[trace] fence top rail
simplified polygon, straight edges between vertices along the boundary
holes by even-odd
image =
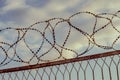
[[[6,73],[19,71],[33,69],[46,67],[58,65],[70,63],[75,62],[81,61],[94,59],[99,58],[111,56],[115,55],[119,55],[120,54],[120,50],[116,50],[116,51],[107,52],[98,54],[96,54],[85,56],[80,57],[76,58],[69,59],[56,61],[52,62],[37,64],[31,65],[18,67],[5,69],[1,69],[0,72],[1,73]]]

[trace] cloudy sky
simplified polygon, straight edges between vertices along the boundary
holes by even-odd
[[[120,10],[120,0],[0,0],[0,29],[2,29],[8,27],[20,28],[21,27],[28,27],[36,22],[47,20],[53,18],[62,18],[66,19],[72,15],[78,12],[83,11],[88,11],[97,14],[105,12],[110,13],[114,13],[119,10]],[[85,48],[88,44],[87,38],[83,35],[76,31],[77,30],[72,29],[70,40],[66,45],[67,48],[72,49],[78,52],[79,53],[83,52],[86,48]],[[117,33],[110,25],[109,29],[108,27],[103,30],[98,31],[98,32],[99,33],[95,34],[97,43],[101,45],[111,45],[111,44],[119,35],[118,31]],[[90,15],[85,15],[83,16],[79,15],[74,17],[73,18],[73,23],[75,26],[79,26],[79,28],[88,33],[91,34],[91,32],[93,28],[94,22],[94,18]],[[40,36],[40,34],[34,31],[30,31],[25,35],[26,42],[32,50],[36,51],[39,47],[39,44],[37,44],[43,42],[39,40],[43,39]],[[64,37],[66,36],[65,33],[67,34],[69,29],[70,28],[65,26],[69,26],[69,25],[65,23],[62,23],[56,26],[58,27],[56,28],[55,29],[56,42],[60,45],[62,45],[65,39]],[[17,32],[13,30],[5,30],[7,31],[0,32],[0,42],[4,42],[11,43],[11,44],[16,40],[17,36]],[[29,49],[25,47],[27,46],[26,45],[23,40],[22,42],[19,42],[16,50],[20,55],[20,56],[23,60],[25,59],[26,61],[30,59],[31,59],[31,55],[33,56],[34,55],[29,53]],[[68,53],[66,54],[62,54],[67,58],[71,58],[76,56],[74,53],[70,52],[63,51],[63,53]],[[42,49],[38,56],[42,54],[42,52],[43,52],[47,51],[49,47],[52,47],[46,43]],[[105,50],[97,47],[96,47],[89,53],[98,53],[103,51]],[[103,20],[97,20],[99,21],[97,25],[97,26],[101,26],[97,28],[99,28],[105,24],[107,23],[107,21],[102,19]],[[42,58],[46,57],[53,58],[51,55],[52,52],[55,56],[59,55],[53,53],[57,53],[56,50],[52,50],[49,54],[50,55],[46,55]],[[52,36],[49,30],[48,30],[46,34],[46,38],[49,40],[50,40]],[[40,29],[42,32],[42,26],[44,30],[44,25],[42,24],[40,24],[35,26],[36,29]],[[9,50],[9,57],[12,57],[11,54],[13,55],[12,52],[12,50]],[[119,30],[120,30],[119,26],[115,27]],[[36,61],[36,58],[34,58],[32,62]],[[118,48],[119,45],[117,44],[120,42],[116,42]],[[25,58],[24,56],[29,56]],[[16,57],[15,60],[18,60]],[[22,53],[19,52],[23,51],[22,52]],[[78,25],[80,24],[81,26]],[[1,60],[3,59],[2,57]],[[112,34],[112,38],[111,36]]]
[[[30,25],[35,22],[37,21],[44,20],[55,17],[61,17],[65,18],[68,17],[73,14],[80,11],[89,11],[98,13],[101,12],[114,12],[118,10],[119,10],[119,0],[98,0],[73,0],[75,1],[69,0],[70,1],[66,0],[0,0],[0,26],[9,26],[13,25],[25,26]]]

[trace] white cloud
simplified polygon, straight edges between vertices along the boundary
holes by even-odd
[[[13,14],[14,20],[14,21],[4,21],[0,23],[0,28],[5,28],[2,26],[10,26],[14,27],[19,25],[18,23],[22,24],[21,25],[25,24],[26,25],[30,25],[36,22],[45,20],[50,18],[57,17],[67,18],[77,11],[77,12],[82,11],[91,11],[96,13],[106,11],[113,11],[113,13],[119,9],[119,0],[113,1],[115,0],[108,1],[110,0],[98,0],[100,1],[94,0],[89,0],[91,1],[85,0],[68,0],[51,0],[47,5],[40,7],[35,8],[37,7],[30,6],[25,3],[25,0],[7,0],[6,3],[6,5],[1,9],[2,11],[0,13],[3,14],[8,13],[10,11],[14,11],[18,10],[19,12],[21,9],[21,15],[17,15],[16,18]],[[76,33],[78,35],[72,35],[75,36],[71,39],[71,43],[68,44],[67,47],[74,50],[78,50],[83,48],[83,47],[87,46],[88,43],[86,41],[88,40],[83,39],[80,35]],[[113,35],[113,37],[116,37],[116,35],[111,34],[115,32],[113,30],[109,30],[109,33],[105,33],[101,32],[96,36],[96,40],[97,38],[99,43],[101,39],[102,44],[105,44],[108,39],[111,43],[113,39],[109,40],[110,36]],[[24,54],[25,52],[30,51],[25,48],[26,46],[22,41],[19,45],[18,49],[21,51],[25,51],[24,52],[23,54],[21,54],[23,59],[24,57],[25,59],[26,60],[30,59],[31,53],[28,57],[27,54]],[[64,51],[64,57],[68,58],[72,58],[76,56],[75,55],[73,52],[68,51]],[[34,36],[32,40],[36,40],[35,41],[39,40],[38,35],[37,35],[33,32],[31,36]],[[84,30],[88,31],[92,28],[88,27],[90,28],[87,27],[91,25],[92,24],[88,24],[84,22],[83,24],[87,25],[86,26],[85,28],[84,26]],[[37,48],[40,46],[37,44],[33,45],[31,44],[30,43],[31,48]],[[45,46],[43,50],[45,51],[47,49],[48,51],[48,46]],[[2,38],[4,37],[0,36],[0,40],[4,39]],[[78,37],[79,35],[82,39],[78,39]],[[110,34],[109,39],[108,37],[106,36]],[[65,28],[61,28],[60,26],[59,30]],[[103,38],[103,37],[107,39],[105,41]],[[26,59],[24,56],[26,55],[27,56]],[[69,9],[71,11],[66,11]],[[80,19],[83,20],[84,17]],[[31,41],[31,43],[33,42],[34,44],[34,41]],[[61,35],[61,31],[59,34],[60,35]],[[119,28],[119,26],[116,27]],[[58,36],[59,38],[61,37],[59,36]],[[82,4],[83,6],[80,5]],[[63,39],[58,39],[61,40]],[[7,18],[5,19],[7,20]],[[57,34],[59,33],[55,33]],[[63,33],[62,35],[64,35]],[[20,17],[17,17],[18,16]]]
[[[24,0],[6,0],[6,6],[4,7],[3,8],[4,11],[7,11],[19,8],[24,8],[26,6]]]
[[[101,12],[108,12],[109,10],[109,12],[113,11],[114,12],[118,10],[119,10],[119,3],[120,1],[118,0],[91,0],[91,1],[88,5],[81,9],[84,10],[95,12],[98,12],[96,13]]]
[[[61,12],[62,10],[62,12],[68,8],[74,7],[75,5],[79,3],[79,0],[70,1],[64,0],[60,1],[62,0],[58,1],[60,0],[54,0],[50,2],[51,3],[46,6],[48,10],[51,10],[57,12]]]

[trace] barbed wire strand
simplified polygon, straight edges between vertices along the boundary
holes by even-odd
[[[117,50],[114,47],[114,46],[119,39],[120,41],[120,32],[117,28],[113,23],[113,19],[117,17],[118,18],[120,19],[119,15],[120,11],[117,11],[117,12],[113,14],[111,13],[107,13],[95,14],[91,12],[86,11],[84,12],[79,12],[74,14],[67,19],[61,18],[55,18],[49,19],[45,21],[43,21],[37,22],[31,25],[27,28],[17,28],[9,27],[2,29],[0,29],[0,33],[1,33],[8,30],[13,30],[17,32],[17,38],[15,42],[11,43],[10,43],[3,41],[0,42],[0,48],[3,52],[5,56],[3,60],[1,60],[0,65],[0,66],[4,66],[13,61],[18,62],[30,64],[33,59],[35,58],[37,59],[37,63],[44,62],[49,62],[58,60],[62,58],[64,59],[68,59],[67,58],[63,56],[64,50],[67,51],[69,51],[75,54],[77,56],[75,57],[80,57],[80,56],[85,54],[95,47],[96,46],[100,48],[108,50],[108,49]],[[73,29],[77,31],[81,34],[86,38],[88,39],[88,45],[84,51],[80,53],[72,49],[68,48],[65,46],[67,43],[71,34],[72,30]],[[96,33],[97,33],[102,30],[109,26],[107,25],[111,25],[114,30],[119,34],[114,40],[111,44],[113,45],[108,46],[102,45],[97,43],[95,37]],[[80,14],[88,14],[95,18],[95,22],[92,24],[94,24],[92,29],[92,33],[91,34],[82,30],[80,27],[74,25],[71,21],[72,18],[79,15]],[[34,50],[30,48],[29,44],[27,44],[26,37],[26,33],[27,35],[28,31],[34,31],[39,33],[41,37],[42,37],[41,42],[39,45],[39,47],[35,52]],[[57,33],[54,31],[56,30],[58,25],[63,23],[67,23],[67,25],[69,25],[68,29],[68,33],[67,33],[62,45],[61,46],[58,42],[57,44],[56,35]],[[16,50],[16,48],[19,44],[20,41],[24,42],[26,46],[26,48],[34,55],[27,61],[23,60],[20,56]],[[54,49],[56,51],[57,51],[58,56],[53,59],[48,60],[46,59],[44,60],[43,58],[44,56],[50,54],[48,53]],[[107,20],[108,22],[99,28],[97,30],[97,23],[99,18]],[[40,53],[42,49],[45,43],[45,42],[50,45],[49,49],[40,55],[38,55],[39,51]],[[40,25],[41,23],[45,23],[46,25],[42,31],[34,27],[39,24]],[[47,30],[49,30],[51,35],[52,35],[52,40],[54,41],[51,41],[47,38],[46,33],[47,35]],[[14,51],[14,55],[12,57],[8,55],[10,49],[13,49]],[[104,16],[105,15],[110,15],[111,17],[111,18]],[[55,24],[53,27],[52,22],[55,22]],[[3,46],[8,46],[8,48],[7,48]],[[17,60],[16,58],[17,56]]]

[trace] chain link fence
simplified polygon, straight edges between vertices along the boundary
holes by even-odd
[[[66,60],[62,60],[48,63],[45,63],[33,65],[20,67],[7,69],[0,70],[0,80],[119,80],[120,78],[120,51],[112,51],[114,52],[110,52],[99,54],[98,54],[87,56],[71,59]]]

